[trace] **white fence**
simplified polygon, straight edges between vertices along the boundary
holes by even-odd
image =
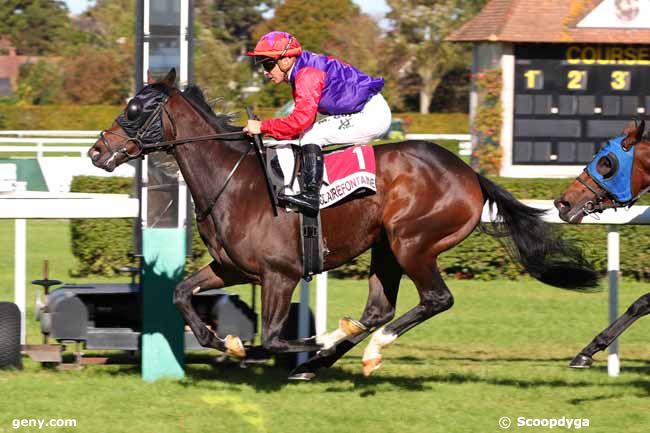
[[[12,194],[0,194],[0,219],[15,219],[14,272],[14,284],[15,302],[21,312],[21,344],[25,344],[26,278],[26,219],[59,219],[82,218],[136,218],[139,210],[139,201],[126,195],[112,194],[85,194],[77,193],[59,194],[28,192],[21,192]]]
[[[46,130],[5,130],[0,132],[0,157],[2,153],[36,153],[38,158],[42,158],[47,153],[77,153],[81,157],[85,157],[88,147],[94,143],[99,135],[100,131],[92,131],[74,130],[68,131]]]

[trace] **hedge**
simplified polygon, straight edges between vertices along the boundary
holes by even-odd
[[[78,260],[77,266],[69,272],[74,276],[82,276],[97,275],[112,276],[118,273],[117,269],[123,266],[132,266],[136,264],[130,254],[134,253],[134,219],[73,219],[70,224],[72,253]],[[71,191],[76,192],[101,193],[118,193],[134,195],[133,178],[112,177],[75,176],[71,184]],[[209,261],[206,248],[201,241],[195,224],[193,224],[192,256],[187,258],[185,269],[187,273],[193,272]]]
[[[127,254],[133,251],[133,223],[131,219],[105,220],[72,220],[71,229],[73,254],[79,261],[78,267],[73,270],[73,274],[86,276],[92,274],[115,275],[117,267],[134,264]],[[517,279],[523,275],[520,266],[511,260],[499,241],[477,231],[459,245],[441,255],[438,265],[444,275],[460,278],[474,278],[484,280],[502,278]],[[650,235],[645,226],[619,226],[621,238],[621,268],[624,275],[640,280],[650,279],[650,263],[648,256],[650,245]],[[556,225],[565,238],[575,240],[584,250],[586,255],[601,273],[606,273],[606,225],[584,225],[580,226]],[[491,178],[520,199],[550,199],[559,196],[571,181],[567,179],[529,179]],[[85,177],[74,177],[71,191],[84,192],[129,193],[133,191],[132,179],[124,178]],[[331,272],[334,277],[367,278],[371,254],[367,252],[351,262]],[[190,272],[209,262],[209,257],[194,224],[193,235],[193,256],[186,261],[186,271]],[[650,193],[641,200],[640,204],[650,205]]]
[[[0,104],[0,128],[15,130],[100,130],[110,126],[123,107],[107,105],[90,105],[86,106],[64,105],[49,105],[33,106],[18,104]],[[468,133],[468,115],[463,113],[431,113],[427,114],[413,113],[393,113],[393,117],[400,118],[409,122],[406,128],[408,133]],[[260,118],[267,118],[272,116],[276,109],[270,108],[260,108],[256,112]],[[243,125],[246,119],[246,112],[242,109],[234,123]]]
[[[44,105],[40,106],[16,105],[1,104],[0,108],[3,118],[3,128],[13,130],[99,130],[109,127],[121,111],[122,107],[106,105],[90,105],[86,106],[66,105]]]
[[[520,266],[510,258],[500,242],[491,236],[481,233],[477,230],[460,244],[439,256],[438,266],[443,275],[458,278],[472,278],[486,280],[502,278],[517,279],[524,275]],[[650,280],[650,234],[644,226],[627,225],[618,227],[621,239],[620,257],[622,274],[640,280]],[[554,227],[562,233],[563,238],[575,241],[583,250],[586,256],[595,266],[598,271],[604,274],[606,270],[607,242],[607,228],[603,225],[585,225],[577,226],[561,224]],[[545,200],[557,198],[570,183],[571,179],[520,179],[495,177],[491,179],[508,190],[518,199],[536,199]],[[331,273],[335,276],[366,278],[371,255],[366,252],[351,263]],[[639,205],[650,205],[650,193],[640,200]]]

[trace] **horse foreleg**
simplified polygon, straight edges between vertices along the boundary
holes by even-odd
[[[382,359],[381,350],[391,344],[400,336],[409,330],[433,316],[447,310],[453,306],[453,297],[434,264],[433,269],[422,268],[405,268],[406,272],[414,280],[420,296],[420,303],[403,315],[388,325],[379,329],[373,333],[371,340],[364,352],[362,360],[363,374],[367,376],[380,367]]]
[[[589,368],[593,361],[594,354],[607,348],[613,341],[639,318],[650,313],[650,293],[647,293],[636,300],[627,310],[627,311],[593,339],[591,343],[581,350],[568,365],[573,368]]]
[[[222,338],[205,323],[201,319],[192,305],[191,300],[193,295],[205,290],[213,289],[246,282],[246,278],[236,273],[227,271],[219,268],[217,263],[213,261],[190,276],[176,286],[173,301],[192,330],[198,341],[202,346],[216,349],[238,357],[245,357],[245,350],[239,337],[229,335]]]
[[[269,273],[263,277],[261,290],[262,302],[262,346],[269,351],[278,353],[293,352],[306,352],[319,350],[321,346],[315,343],[314,338],[303,340],[286,340],[282,338],[282,332],[286,324],[290,308],[292,294],[298,282],[298,279],[275,273]]]
[[[368,300],[359,322],[361,330],[356,332],[349,324],[339,324],[339,329],[317,337],[317,341],[323,344],[323,350],[313,357],[297,367],[291,374],[290,378],[307,379],[313,377],[318,369],[331,367],[336,361],[361,342],[376,328],[383,325],[393,319],[402,271],[386,242],[382,242],[372,247],[370,271]]]

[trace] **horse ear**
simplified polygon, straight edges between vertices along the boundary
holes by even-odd
[[[172,67],[166,76],[162,81],[164,83],[170,87],[174,87],[175,86],[176,76],[176,69]]]
[[[623,132],[626,136],[622,143],[622,147],[627,150],[632,146],[637,143],[642,139],[645,127],[645,120],[643,120],[639,123],[633,122],[628,123]]]
[[[147,70],[147,84],[149,84],[150,85],[155,83],[156,81],[155,77],[153,75],[150,70]]]

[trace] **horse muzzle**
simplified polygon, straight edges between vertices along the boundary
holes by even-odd
[[[554,201],[554,205],[559,213],[559,217],[564,221],[568,223],[575,224],[579,224],[586,213],[580,208],[573,206],[567,201],[561,198]]]

